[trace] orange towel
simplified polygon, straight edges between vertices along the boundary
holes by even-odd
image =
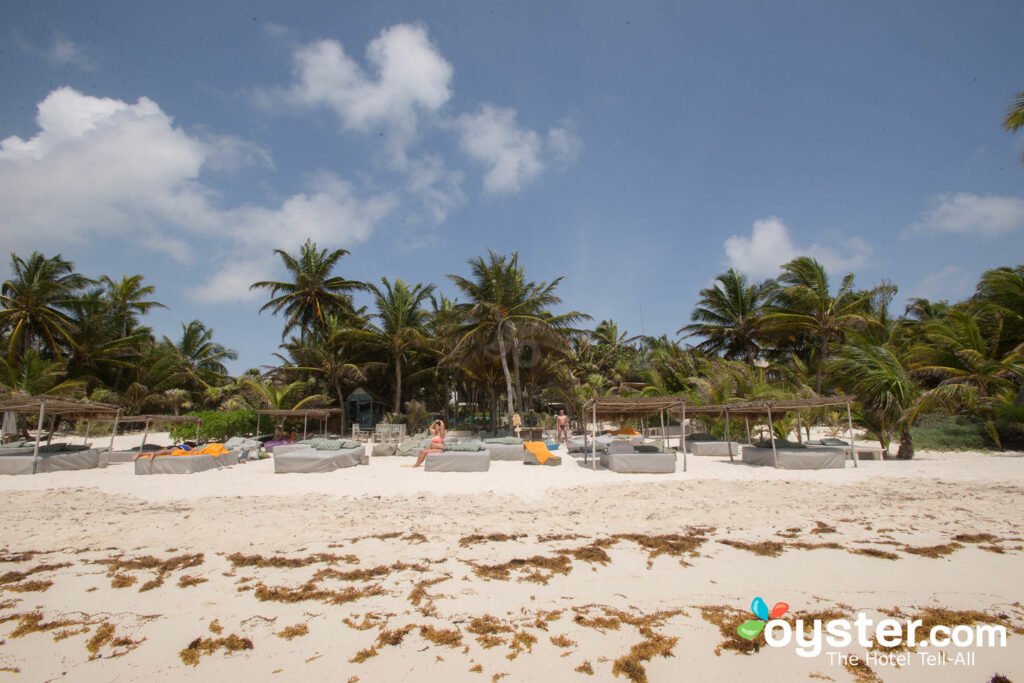
[[[228,451],[224,445],[220,443],[212,443],[205,446],[201,449],[193,450],[177,449],[170,454],[176,456],[183,455],[210,455],[217,457],[228,452]]]
[[[621,435],[636,436],[641,434],[631,427],[625,427],[611,432],[609,433],[612,435]]]
[[[523,446],[525,450],[527,450],[535,455],[541,465],[545,464],[548,459],[554,456],[548,449],[544,441],[538,441],[536,442],[524,442]]]

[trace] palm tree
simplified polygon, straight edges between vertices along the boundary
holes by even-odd
[[[0,287],[0,327],[9,331],[9,345],[20,346],[22,354],[26,353],[36,339],[41,341],[45,350],[55,356],[58,352],[59,342],[71,340],[70,324],[66,315],[68,309],[81,290],[91,281],[74,271],[72,262],[63,260],[60,255],[48,258],[34,251],[27,260],[11,253],[11,268],[13,276]]]
[[[726,358],[743,358],[751,365],[760,352],[760,340],[766,303],[774,283],[770,281],[758,284],[749,284],[745,275],[731,269],[717,277],[715,286],[701,290],[698,305],[690,315],[695,322],[678,330],[677,335],[686,332],[688,336],[700,336],[706,339],[697,346],[702,350],[716,354],[722,353]]]
[[[330,252],[326,249],[318,250],[316,244],[307,238],[297,256],[275,248],[274,253],[280,257],[293,281],[262,281],[254,283],[249,289],[268,289],[272,298],[259,311],[271,309],[275,315],[283,312],[287,318],[282,339],[297,327],[303,337],[316,326],[323,326],[329,313],[352,313],[352,299],[347,293],[365,287],[362,283],[331,275],[342,257],[349,254],[348,250],[338,249]]]
[[[0,357],[0,385],[9,391],[23,393],[30,396],[43,395],[65,395],[82,386],[84,381],[67,379],[63,362],[43,358],[34,348],[21,355],[13,349],[9,349],[6,356]]]
[[[1016,95],[1014,100],[1008,109],[1002,125],[1004,129],[1010,132],[1015,132],[1022,127],[1024,127],[1024,92],[1021,92]],[[1024,162],[1024,153],[1022,153],[1022,162]]]
[[[411,286],[400,279],[392,283],[382,276],[382,287],[371,285],[366,286],[374,295],[376,312],[369,317],[378,321],[379,325],[368,321],[364,329],[350,329],[339,332],[342,338],[353,340],[386,357],[394,372],[394,392],[393,413],[399,413],[402,405],[403,360],[407,360],[411,351],[425,343],[425,331],[431,315],[424,307],[425,302],[430,299],[435,289],[434,285],[415,284]]]
[[[513,252],[510,257],[489,251],[488,258],[476,257],[468,261],[472,272],[472,279],[454,275],[448,276],[469,301],[461,306],[466,320],[458,329],[455,353],[464,352],[471,346],[482,350],[495,340],[506,385],[508,425],[512,424],[514,394],[512,376],[508,363],[508,347],[510,338],[519,330],[523,334],[564,328],[576,321],[588,317],[575,311],[553,317],[546,309],[562,301],[553,293],[563,278],[559,277],[549,283],[545,282],[536,283],[526,281],[524,267],[519,265],[518,252]]]
[[[282,384],[248,377],[241,380],[244,388],[255,394],[257,404],[273,410],[296,410],[305,407],[313,407],[330,403],[331,399],[323,394],[313,393],[300,398],[302,394],[308,390],[310,383],[302,380],[298,380],[287,384]],[[285,418],[279,416],[276,425],[276,432],[281,432]]]
[[[171,350],[176,362],[176,374],[180,379],[196,388],[205,389],[216,383],[222,382],[228,375],[227,368],[223,365],[223,361],[237,359],[237,353],[213,341],[213,331],[197,320],[182,325],[182,337],[177,343],[164,336],[163,343]]]
[[[867,322],[863,314],[871,296],[871,292],[855,292],[853,274],[844,277],[837,293],[832,294],[828,277],[823,266],[813,258],[801,256],[782,266],[783,273],[779,278],[780,287],[773,291],[772,304],[763,320],[765,330],[795,342],[809,345],[816,375],[815,392],[820,394],[822,390],[824,361],[831,355],[833,349],[843,342],[845,332]]]
[[[145,276],[140,275],[124,276],[118,282],[105,275],[100,278],[99,282],[105,288],[104,297],[109,308],[109,313],[116,323],[122,335],[128,336],[138,324],[138,316],[145,314],[154,308],[167,308],[161,303],[146,299],[155,293],[155,287],[141,284]]]

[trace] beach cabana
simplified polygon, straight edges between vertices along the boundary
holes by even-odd
[[[136,454],[145,454],[147,445],[146,443],[150,427],[157,424],[196,424],[196,438],[198,442],[201,418],[193,416],[155,415],[140,415],[138,416],[121,416],[113,429],[116,434],[117,424],[144,424],[142,441],[137,450],[115,451],[109,449],[101,454],[101,461],[105,464],[111,462],[131,462]],[[160,450],[164,446],[150,446],[151,451]]]
[[[117,420],[120,415],[120,408],[115,405],[61,397],[8,395],[0,398],[0,412],[39,415],[34,443],[24,443],[12,448],[0,448],[0,474],[14,475],[94,468],[100,466],[99,451],[89,448],[88,438],[91,421],[95,419]],[[41,441],[47,414],[51,419],[51,434],[57,417],[83,419],[87,421],[86,435],[83,444],[79,446],[63,443],[51,445],[49,436],[45,445]]]
[[[660,417],[662,429],[662,452],[638,452],[622,453],[606,453],[601,456],[603,464],[613,471],[624,472],[643,472],[662,473],[675,471],[676,453],[669,451],[665,427],[667,414],[677,409],[683,417],[681,424],[685,424],[685,402],[680,396],[638,397],[594,397],[584,405],[584,416],[591,419],[591,438],[586,446],[584,463],[592,458],[593,469],[597,468],[597,425],[599,419],[640,419],[656,416]],[[684,471],[688,470],[685,449],[683,455]]]
[[[261,409],[256,411],[257,417],[257,434],[259,434],[260,421],[262,416],[267,416],[285,419],[290,418],[303,418],[303,433],[302,440],[307,439],[310,418],[321,420],[321,433],[326,435],[326,426],[328,418],[336,415],[343,416],[345,411],[341,408],[317,408],[301,409]],[[273,445],[268,445],[268,450],[273,452]]]
[[[729,444],[727,455],[733,460],[732,444],[729,433],[730,418],[743,416],[746,423],[748,445],[741,449],[743,462],[754,465],[770,465],[776,468],[789,469],[816,469],[845,467],[847,452],[854,461],[855,468],[860,465],[856,447],[852,441],[853,432],[852,413],[850,407],[851,398],[839,396],[755,401],[701,406],[681,405],[682,414],[710,416],[725,419],[725,443]],[[850,448],[824,446],[811,446],[803,444],[802,433],[801,411],[828,406],[846,406],[851,440]],[[775,438],[773,429],[769,428],[770,448],[750,445],[750,418],[766,417],[770,426],[774,417],[795,411],[797,418],[798,443],[794,447],[788,444],[779,444]]]

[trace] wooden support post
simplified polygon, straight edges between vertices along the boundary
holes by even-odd
[[[661,428],[662,440],[662,452],[668,452],[668,436],[666,426],[665,413],[664,409],[660,411]]]
[[[85,437],[83,442],[83,446],[84,445],[88,446],[88,440],[91,428],[91,420],[87,420],[87,427]]]
[[[592,409],[592,438],[593,455],[592,469],[597,469],[596,464],[596,434],[597,424],[596,401],[596,397]]]
[[[747,442],[748,445],[751,445],[750,424],[749,419],[749,415],[745,415],[746,432]]]
[[[196,424],[196,434],[195,439],[198,446],[200,429],[201,422],[201,418]]]
[[[113,451],[113,447],[120,416],[121,410],[122,409],[118,408],[115,418],[111,434],[110,446],[107,452],[107,457],[106,462],[101,461],[101,466],[104,467],[109,464],[110,457]]]
[[[770,406],[767,406],[768,413],[769,431],[771,439],[773,456],[773,463],[775,468],[778,468],[777,452],[776,447],[772,416]]]
[[[686,441],[686,436],[685,432],[686,426],[685,402],[681,402],[680,406],[681,408],[681,447],[683,455],[684,471],[685,473],[687,470],[688,462],[687,458]]]
[[[307,437],[308,417],[308,413],[304,413],[304,420],[303,439],[304,441]]]
[[[148,430],[150,425],[150,421],[151,420],[147,419],[145,424],[144,433],[142,441],[138,450],[139,455],[141,456],[148,436]]]
[[[732,462],[734,460],[731,446],[730,429],[730,421],[728,409],[727,408],[724,410],[725,420],[725,438],[727,443],[727,447],[729,452],[730,461]]]
[[[848,421],[850,436],[851,455],[855,463],[855,467],[859,467],[859,458],[857,454],[855,443],[852,419],[852,414],[849,401],[847,401]],[[884,459],[884,453],[883,455],[883,461]]]
[[[37,466],[40,441],[45,415],[45,399],[40,401],[40,409],[38,418],[37,431],[33,455],[33,475],[37,470]]]
[[[48,434],[47,443],[48,447],[51,443],[51,442],[55,427],[56,414],[51,414],[50,427]]]
[[[260,420],[261,416],[258,412],[257,415],[257,419],[256,432],[255,436],[259,437],[260,433]]]
[[[796,412],[797,418],[797,429],[798,443],[803,444],[803,434],[801,417],[801,413],[798,409]]]

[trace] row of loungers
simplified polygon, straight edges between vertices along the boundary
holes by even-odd
[[[59,444],[40,445],[38,459],[34,457],[35,445],[9,447],[0,449],[0,475],[29,475],[39,473],[65,471],[95,468],[99,466],[100,452],[85,445]]]

